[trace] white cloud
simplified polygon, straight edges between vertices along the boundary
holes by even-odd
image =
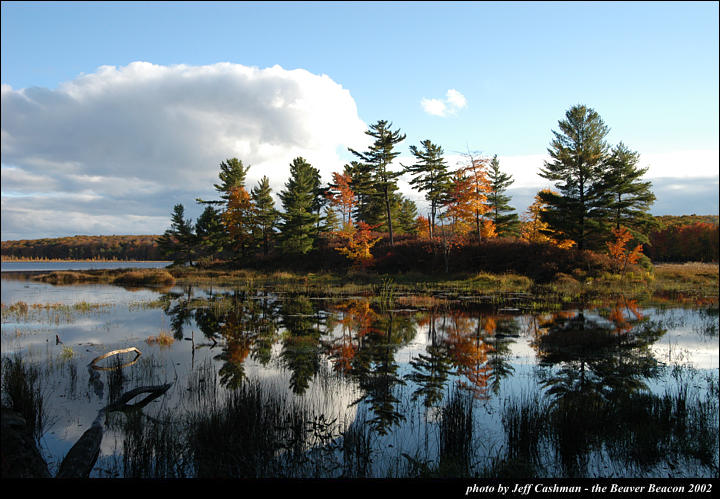
[[[426,113],[436,116],[444,117],[450,115],[456,114],[461,109],[467,106],[467,101],[463,94],[454,89],[449,89],[446,94],[445,101],[433,98],[431,99],[425,98],[421,99],[421,105]]]
[[[423,98],[421,101],[421,105],[426,113],[437,116],[445,116],[446,110],[446,106],[444,102],[440,100],[436,99],[429,99]]]
[[[3,179],[9,173],[13,194],[60,192],[93,192],[117,208],[125,206],[115,220],[99,210],[84,212],[89,221],[98,216],[96,227],[109,227],[109,221],[118,224],[111,233],[138,233],[131,217],[167,214],[153,232],[160,233],[166,228],[173,202],[191,204],[196,196],[213,196],[220,162],[234,156],[251,165],[247,181],[249,188],[267,174],[276,193],[284,186],[292,159],[301,155],[321,171],[324,180],[329,180],[331,172],[341,170],[344,163],[337,152],[349,147],[361,150],[367,146],[366,125],[358,116],[356,105],[349,91],[325,75],[317,75],[301,69],[287,70],[279,66],[263,69],[228,63],[199,66],[165,66],[136,61],[124,67],[102,66],[95,72],[61,84],[55,91],[43,88],[14,89],[2,84],[2,132],[1,136]],[[36,211],[35,223],[24,225],[33,218],[31,205],[24,206],[22,224],[5,198],[8,186],[3,181],[3,240],[37,227],[34,236],[42,236],[39,227],[52,227],[51,219],[62,219],[68,207],[52,206],[38,198],[45,209]],[[141,233],[149,229],[145,222]]]

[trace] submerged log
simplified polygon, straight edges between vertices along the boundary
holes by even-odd
[[[85,432],[70,450],[63,460],[56,478],[87,478],[92,470],[98,458],[104,432],[102,418],[107,412],[142,408],[151,401],[163,395],[173,384],[169,383],[163,385],[139,387],[129,391],[120,396],[116,402],[108,405],[100,410],[90,429]],[[145,393],[151,394],[137,404],[128,404],[128,402],[138,395]]]
[[[101,410],[90,428],[80,437],[67,454],[63,460],[57,473],[56,478],[87,478],[95,464],[98,457],[103,436],[103,430],[101,419],[103,411]]]
[[[167,383],[169,384],[141,387],[136,388],[125,393],[121,396],[113,403],[100,410],[105,412],[118,411],[133,409],[138,409],[143,407],[153,400],[163,395],[172,385],[172,383]],[[151,394],[136,404],[128,404],[129,401],[143,393],[149,393]]]

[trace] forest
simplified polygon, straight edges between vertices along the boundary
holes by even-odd
[[[374,140],[365,152],[348,149],[354,159],[324,184],[318,169],[301,157],[294,158],[277,207],[266,175],[254,187],[245,186],[250,165],[235,157],[220,162],[215,200],[196,199],[205,209],[195,222],[186,218],[183,204],[173,206],[170,227],[161,236],[77,236],[70,238],[2,242],[2,259],[49,259],[170,260],[180,265],[339,270],[352,268],[388,272],[406,271],[445,272],[462,270],[511,271],[547,275],[590,266],[619,271],[640,263],[647,268],[651,262],[718,261],[718,215],[652,216],[649,211],[655,199],[650,181],[642,179],[648,168],[639,167],[639,154],[624,144],[609,145],[605,140],[609,130],[597,112],[581,104],[567,110],[547,149],[550,158],[539,171],[540,176],[554,183],[554,189],[542,189],[526,212],[518,215],[506,192],[515,180],[504,171],[496,156],[490,158],[469,151],[456,169],[448,166],[442,147],[428,140],[409,146],[413,164],[394,166],[406,136],[385,119],[372,124],[365,133]],[[427,213],[420,213],[417,204],[398,190],[398,178],[405,174],[411,185],[426,201]]]

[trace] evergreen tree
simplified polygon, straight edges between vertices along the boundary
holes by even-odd
[[[234,188],[244,187],[247,172],[251,166],[245,167],[240,159],[235,158],[231,158],[220,163],[219,184],[214,184],[214,188],[221,194],[221,200],[204,200],[200,198],[196,198],[196,202],[200,204],[225,204],[229,197],[230,192]]]
[[[610,202],[605,190],[605,164],[608,154],[608,146],[605,140],[609,130],[597,112],[583,105],[575,105],[567,111],[564,120],[559,121],[560,132],[553,131],[554,137],[548,152],[553,161],[546,162],[540,172],[541,177],[556,182],[555,186],[560,192],[541,191],[539,195],[547,205],[547,209],[542,212],[542,218],[557,235],[569,238],[577,243],[579,249],[591,249],[599,247],[607,231],[605,216]]]
[[[384,120],[380,120],[371,126],[365,133],[376,140],[364,154],[351,149],[348,150],[361,160],[371,170],[374,190],[380,197],[384,203],[386,221],[391,245],[394,245],[392,219],[392,195],[397,189],[397,178],[403,173],[390,170],[390,164],[400,154],[393,148],[407,137],[398,130],[394,131],[389,130],[392,124]]]
[[[397,222],[398,232],[406,234],[417,235],[418,233],[418,214],[415,202],[407,198],[402,198],[397,217]]]
[[[256,237],[262,242],[263,254],[268,255],[272,240],[275,234],[275,227],[278,221],[279,213],[275,208],[274,201],[271,194],[272,190],[269,184],[269,180],[267,176],[263,176],[256,187],[252,188],[251,197],[255,205],[256,213],[255,217],[256,221],[255,225],[258,233]]]
[[[228,242],[228,238],[222,220],[221,213],[212,206],[207,206],[196,222],[195,228],[197,241],[197,247],[199,255],[206,257],[214,257],[220,254],[226,246]]]
[[[351,222],[342,223],[335,209],[331,205],[327,205],[324,211],[322,231],[328,233],[335,232],[341,229],[343,225],[350,223]]]
[[[440,146],[434,144],[429,140],[421,141],[422,150],[415,146],[410,146],[410,150],[418,162],[409,166],[404,166],[406,172],[412,176],[411,185],[421,192],[425,192],[425,198],[430,204],[429,225],[431,239],[434,234],[436,216],[438,209],[446,197],[450,182],[450,175],[443,157],[444,151]]]
[[[621,142],[613,148],[607,163],[607,168],[605,180],[605,189],[612,197],[609,209],[609,218],[615,229],[619,231],[621,226],[625,226],[637,240],[644,243],[648,241],[647,235],[651,229],[657,225],[654,218],[647,212],[656,198],[651,190],[651,181],[641,181],[642,176],[647,172],[648,168],[638,168],[639,154],[631,150]]]
[[[514,181],[511,175],[501,171],[497,155],[495,155],[490,163],[490,167],[488,173],[488,178],[490,182],[490,191],[487,195],[488,204],[490,209],[487,214],[488,218],[493,221],[498,236],[519,235],[519,218],[513,207],[508,204],[511,198],[504,193],[507,189]]]
[[[223,200],[227,201],[230,193],[233,188],[244,188],[246,176],[250,166],[245,167],[242,162],[242,161],[236,158],[231,158],[220,163],[219,184],[214,184],[215,189],[220,193]]]
[[[353,214],[356,221],[362,221],[372,225],[377,225],[378,219],[382,217],[382,207],[377,203],[373,201],[375,192],[373,187],[372,178],[372,174],[369,165],[355,161],[351,161],[350,164],[346,164],[344,170],[350,177],[350,187],[357,197],[357,201],[355,205]]]
[[[175,204],[171,220],[171,225],[158,240],[158,244],[164,256],[172,260],[174,264],[182,265],[186,263],[192,265],[195,258],[195,253],[196,237],[193,231],[193,224],[189,219],[185,219],[183,204]]]
[[[317,199],[319,190],[318,185],[319,171],[308,163],[301,157],[296,157],[290,165],[290,177],[285,185],[285,189],[279,194],[283,207],[283,212],[280,216],[282,220],[280,224],[280,246],[285,254],[307,254],[313,247],[318,229],[319,217],[316,210],[318,205]]]

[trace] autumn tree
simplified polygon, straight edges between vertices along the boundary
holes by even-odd
[[[608,155],[608,146],[605,140],[609,130],[597,112],[583,105],[572,106],[566,113],[564,120],[559,121],[559,131],[552,131],[554,137],[548,149],[551,161],[546,161],[540,172],[540,176],[554,182],[559,193],[546,190],[540,193],[541,200],[548,205],[542,212],[542,219],[552,229],[565,235],[576,242],[579,249],[590,249],[598,247],[606,232],[605,220],[609,199],[605,183],[605,166]]]
[[[374,258],[371,252],[372,247],[381,239],[372,233],[373,227],[360,220],[356,225],[351,222],[347,224],[339,231],[335,233],[340,242],[335,250],[344,255],[353,262],[354,267],[366,268],[372,264]]]
[[[634,237],[626,227],[622,227],[612,229],[615,240],[606,243],[608,253],[612,258],[616,268],[620,272],[624,275],[628,264],[633,264],[637,263],[642,255],[642,244],[636,244],[632,250],[627,245]]]
[[[371,125],[365,133],[376,139],[366,152],[357,152],[349,147],[349,151],[361,160],[370,170],[375,193],[382,199],[385,210],[385,216],[391,247],[394,243],[391,207],[392,195],[397,189],[397,178],[403,173],[399,171],[394,171],[390,169],[391,162],[400,154],[393,148],[405,139],[407,135],[401,134],[399,130],[393,131],[389,128],[393,125],[383,119]]]
[[[487,194],[487,202],[489,209],[487,215],[493,223],[498,235],[503,236],[518,235],[519,227],[519,218],[514,208],[508,204],[511,198],[504,193],[514,181],[512,176],[500,170],[500,165],[496,154],[490,163],[487,175],[489,183],[489,191]]]
[[[647,236],[651,228],[657,227],[655,220],[648,212],[656,197],[651,190],[651,181],[642,181],[641,177],[647,172],[648,168],[642,168],[638,166],[639,154],[621,142],[613,148],[606,163],[607,167],[604,180],[606,192],[611,195],[608,211],[609,219],[617,232],[623,226],[630,231],[635,239],[641,242],[648,242]]]
[[[165,257],[171,259],[174,263],[179,265],[188,264],[192,265],[195,257],[196,236],[194,232],[194,228],[191,220],[185,219],[184,208],[183,204],[175,204],[171,218],[171,225],[158,240],[158,244]]]
[[[243,257],[248,257],[250,249],[254,247],[255,237],[254,239],[256,210],[253,204],[249,193],[242,187],[234,187],[229,191],[226,209],[222,216],[227,231],[230,239],[230,246]]]
[[[280,215],[281,220],[279,237],[281,250],[287,254],[306,254],[313,248],[318,229],[319,215],[317,211],[319,191],[318,187],[319,171],[311,165],[302,157],[296,157],[290,165],[290,176],[279,196],[283,206],[283,211]]]
[[[464,177],[462,189],[462,197],[456,202],[462,202],[465,206],[464,210],[469,210],[472,214],[472,218],[474,222],[475,234],[478,241],[482,241],[484,237],[494,237],[495,231],[491,224],[483,221],[483,217],[488,210],[487,197],[491,189],[487,174],[488,159],[484,158],[476,157],[474,153],[467,152],[465,164],[460,168],[460,175]],[[455,192],[454,196],[458,196]],[[456,179],[459,178],[456,174]]]
[[[424,192],[430,207],[429,219],[430,223],[430,239],[433,235],[438,211],[445,198],[450,182],[450,174],[443,156],[444,152],[442,148],[428,140],[423,140],[421,144],[422,149],[411,144],[410,151],[418,162],[408,166],[403,165],[404,171],[412,176],[409,184],[420,192]]]
[[[254,226],[257,233],[256,238],[261,241],[264,255],[267,256],[269,252],[272,240],[275,234],[275,227],[278,221],[279,213],[275,208],[274,201],[271,194],[272,190],[269,184],[268,176],[264,176],[252,190],[251,196],[255,209],[255,222]]]
[[[327,190],[327,196],[332,207],[338,209],[341,214],[341,225],[344,226],[352,221],[352,212],[354,207],[357,203],[357,197],[351,187],[352,179],[350,174],[347,170],[342,173],[334,172],[332,174],[333,181],[329,186]]]

